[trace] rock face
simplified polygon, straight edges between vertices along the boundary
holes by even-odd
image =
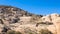
[[[59,31],[60,33],[60,15],[58,14],[52,14],[44,16],[40,15],[37,15],[29,13],[28,12],[18,8],[9,6],[0,6],[0,33],[6,32],[5,33],[10,30],[18,31],[22,33],[23,34],[31,34],[29,33],[36,34],[42,34],[40,33],[41,29],[45,29],[50,31],[51,33],[52,34],[52,33],[55,34],[60,34]]]
[[[57,33],[55,34],[60,34],[59,30],[60,32],[60,15],[58,14],[52,14],[47,16],[42,17],[42,18],[44,22],[49,21],[47,22],[53,23],[54,26],[49,27],[53,29],[51,29],[49,30],[52,30],[53,33],[55,31]],[[53,27],[54,27],[55,28],[53,28]],[[56,30],[54,30],[54,29],[55,29]]]

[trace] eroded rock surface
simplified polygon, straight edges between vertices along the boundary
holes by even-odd
[[[9,6],[0,6],[0,33],[6,32],[5,33],[10,30],[18,31],[22,33],[23,34],[27,34],[31,33],[36,34],[40,34],[40,30],[42,29],[46,29],[50,31],[54,34],[60,34],[59,31],[60,33],[60,27],[59,29],[60,25],[60,15],[58,14],[52,14],[44,16],[40,15],[37,15],[29,13],[28,12],[18,8]]]

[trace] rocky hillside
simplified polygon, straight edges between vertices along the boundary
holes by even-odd
[[[60,31],[59,28],[59,24],[56,23],[59,22],[60,18],[60,15],[59,14],[55,14],[47,15],[46,16],[33,14],[18,8],[9,6],[0,6],[0,33],[3,34],[12,33],[9,31],[13,31],[11,32],[16,31],[20,32],[20,34],[59,34],[58,30],[59,31]]]

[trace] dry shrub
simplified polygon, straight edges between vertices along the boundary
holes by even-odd
[[[22,34],[22,33],[18,31],[11,30],[6,33],[8,34]]]
[[[39,32],[39,34],[53,34],[53,33],[46,29],[41,29]]]

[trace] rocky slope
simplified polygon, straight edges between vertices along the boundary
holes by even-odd
[[[22,33],[23,34],[30,34],[28,33],[37,34],[42,34],[40,33],[41,29],[48,30],[52,33],[50,33],[51,34],[53,33],[54,34],[58,33],[57,34],[59,33],[58,30],[60,31],[58,27],[59,27],[59,25],[57,26],[56,22],[60,22],[58,21],[60,17],[60,15],[58,14],[53,14],[44,16],[40,15],[37,15],[29,13],[28,12],[18,8],[9,6],[0,6],[0,33],[4,34],[2,33],[6,32],[5,33],[9,31],[10,30],[18,31]]]

